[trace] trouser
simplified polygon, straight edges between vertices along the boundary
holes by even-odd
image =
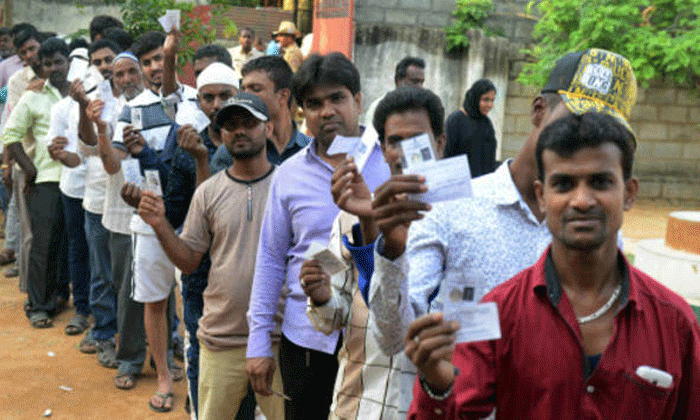
[[[204,302],[202,295],[208,283],[208,275],[211,264],[209,254],[205,254],[199,266],[195,272],[189,275],[182,275],[180,285],[182,295],[183,311],[183,319],[185,326],[185,365],[188,383],[188,393],[192,407],[191,414],[192,419],[197,419],[198,407],[199,354],[200,346],[197,337],[198,322],[202,315]],[[254,420],[256,404],[255,395],[249,385],[247,394],[240,405],[236,420]]]
[[[19,220],[20,224],[19,233],[19,253],[18,257],[19,277],[19,284],[20,290],[26,292],[29,272],[29,259],[32,240],[32,226],[30,221],[28,197],[24,192],[24,172],[16,163],[13,167],[13,194],[17,202]]]
[[[101,222],[101,215],[85,211],[85,225],[84,230],[86,235],[89,252],[90,282],[90,309],[95,320],[92,330],[92,337],[97,340],[108,340],[114,337],[117,331],[116,296],[116,289],[112,280],[109,241],[109,233]]]
[[[14,251],[16,259],[19,259],[20,231],[20,226],[16,194],[11,194],[10,197],[6,213],[5,228],[5,241],[4,248]]]
[[[202,346],[200,350],[199,403],[199,420],[222,419],[232,419],[238,411],[241,403],[248,393],[249,383],[246,371],[246,346],[224,350],[214,351]],[[267,420],[284,420],[284,406],[282,397],[274,395],[266,397],[257,394],[256,399]],[[277,365],[272,383],[272,389],[279,392],[281,388],[281,378],[279,372],[279,367]]]
[[[143,317],[143,304],[135,301],[131,298],[132,252],[131,236],[109,231],[109,244],[112,281],[117,294],[117,313],[118,343],[116,359],[119,365],[119,374],[139,374],[146,358],[146,341]]]
[[[89,301],[90,277],[88,248],[85,233],[84,211],[82,207],[82,199],[77,199],[61,194],[62,199],[67,237],[68,268],[73,297],[73,303],[76,309],[76,313],[87,317],[90,313]]]
[[[301,347],[295,344],[282,335],[279,354],[279,361],[284,389],[284,393],[289,396],[292,400],[285,400],[285,420],[296,420],[300,419],[313,420],[327,420],[329,415],[335,381],[338,368],[337,354],[343,338],[339,338],[334,354],[329,354]]]
[[[28,197],[31,225],[32,241],[29,259],[29,273],[27,285],[29,304],[27,311],[28,318],[35,313],[53,314],[58,307],[57,297],[68,298],[67,281],[68,276],[67,263],[67,252],[63,210],[57,181],[33,185]]]

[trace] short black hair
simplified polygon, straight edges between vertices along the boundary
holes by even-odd
[[[376,131],[381,142],[385,141],[385,128],[386,120],[392,115],[409,111],[425,110],[429,117],[433,134],[436,137],[444,133],[444,124],[445,110],[439,97],[433,91],[421,87],[411,86],[403,86],[386,94],[384,98],[377,105],[373,119],[373,124]]]
[[[61,39],[57,37],[51,37],[41,43],[38,51],[38,55],[40,59],[51,57],[56,53],[60,53],[67,59],[68,59],[70,52],[69,48],[67,43]]]
[[[99,15],[94,17],[91,21],[89,26],[89,30],[91,41],[95,41],[95,37],[98,35],[104,36],[104,30],[111,27],[123,28],[123,23],[118,19],[114,17],[107,15]]]
[[[397,63],[395,70],[394,80],[396,84],[398,81],[407,77],[407,71],[409,66],[415,66],[421,69],[425,69],[426,64],[422,58],[407,56]]]
[[[327,85],[331,86],[338,85],[348,88],[353,95],[360,93],[360,76],[357,68],[346,56],[339,52],[335,52],[324,55],[313,54],[306,59],[294,75],[292,81],[292,93],[298,104],[302,105],[305,98],[314,87],[318,86]]]
[[[607,114],[595,112],[587,112],[583,114],[570,114],[557,120],[546,126],[539,135],[535,151],[539,180],[544,182],[544,167],[542,157],[544,150],[551,150],[561,157],[568,158],[581,149],[588,147],[597,147],[606,143],[614,143],[620,150],[622,155],[621,162],[624,180],[630,179],[632,173],[634,146],[634,136],[623,124],[613,117]]]
[[[251,33],[251,37],[254,38],[255,38],[255,32],[252,28],[248,27],[245,27],[240,30],[241,35],[243,31],[249,31]]]
[[[71,52],[76,49],[79,48],[83,48],[88,49],[90,45],[89,44],[84,38],[80,37],[71,40],[71,42],[67,45],[69,45],[69,49]]]
[[[230,68],[232,65],[232,59],[230,54],[227,49],[219,45],[215,44],[206,44],[199,47],[196,51],[193,57],[193,61],[208,57],[214,57],[216,62],[219,62],[228,65]]]
[[[111,27],[106,29],[102,33],[103,39],[109,39],[115,42],[119,46],[122,51],[129,49],[133,43],[133,37],[127,32],[123,29],[118,27]]]
[[[163,46],[166,36],[163,32],[157,31],[150,31],[143,34],[138,38],[136,40],[131,47],[131,50],[136,57],[140,60],[142,56],[154,50]]]
[[[95,51],[105,48],[108,48],[113,51],[115,55],[119,54],[122,50],[119,47],[114,41],[110,39],[102,38],[92,43],[87,51],[90,59]]]
[[[32,39],[36,40],[40,44],[46,39],[37,29],[32,26],[20,30],[14,34],[13,39],[13,43],[16,49],[20,49],[26,42]]]
[[[291,83],[293,76],[293,71],[287,62],[282,58],[278,56],[267,55],[248,61],[241,70],[242,77],[244,77],[248,74],[255,71],[262,71],[266,73],[268,77],[273,83],[275,91],[279,91],[281,89],[291,89]],[[288,102],[288,106],[291,107],[292,101],[292,95],[290,95]]]
[[[33,25],[29,23],[23,22],[22,22],[12,26],[10,29],[10,33],[12,37],[14,37],[20,32],[28,29],[31,30],[37,30],[37,28]]]

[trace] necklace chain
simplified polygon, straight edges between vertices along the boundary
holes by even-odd
[[[599,318],[605,314],[612,306],[617,299],[620,293],[622,288],[621,283],[614,289],[610,298],[603,306],[593,313],[589,315],[582,317],[576,317],[579,324],[587,323],[595,320]]]

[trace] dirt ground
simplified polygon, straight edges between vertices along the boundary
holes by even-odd
[[[64,334],[64,327],[74,312],[70,309],[54,319],[54,327],[46,330],[36,330],[31,327],[23,314],[22,307],[25,296],[19,291],[17,278],[9,279],[0,276],[0,374],[0,419],[6,420],[25,419],[40,419],[46,409],[52,410],[51,419],[127,419],[189,419],[184,411],[185,391],[185,382],[175,383],[175,398],[173,411],[166,414],[154,413],[148,408],[148,400],[155,388],[155,372],[149,367],[145,367],[143,375],[137,379],[136,387],[128,391],[117,390],[111,381],[116,371],[100,367],[94,355],[81,354],[76,348],[82,336],[68,336]],[[661,201],[640,201],[626,216],[623,229],[626,250],[633,252],[634,242],[640,239],[664,236],[668,213],[674,210],[698,209],[699,205],[677,204]],[[70,387],[71,391],[63,390],[59,386]]]

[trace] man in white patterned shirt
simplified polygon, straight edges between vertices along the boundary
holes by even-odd
[[[436,298],[441,281],[447,275],[461,275],[466,286],[472,287],[474,301],[478,301],[494,287],[535,262],[551,240],[542,212],[538,208],[533,183],[537,175],[534,152],[538,135],[546,125],[568,114],[597,110],[613,115],[625,124],[636,97],[636,83],[629,60],[605,50],[588,50],[583,52],[569,54],[558,61],[544,90],[532,102],[533,129],[516,157],[505,162],[493,173],[474,179],[472,186],[474,197],[435,204],[431,210],[427,204],[396,198],[400,193],[420,191],[422,184],[417,176],[403,175],[391,179],[376,190],[373,204],[375,220],[381,232],[375,251],[375,268],[369,291],[370,325],[386,354],[396,354],[404,349],[403,338],[411,321],[425,312],[442,310],[442,302]],[[602,89],[588,76],[593,68],[603,68],[609,90]],[[412,392],[409,384],[403,392]]]

